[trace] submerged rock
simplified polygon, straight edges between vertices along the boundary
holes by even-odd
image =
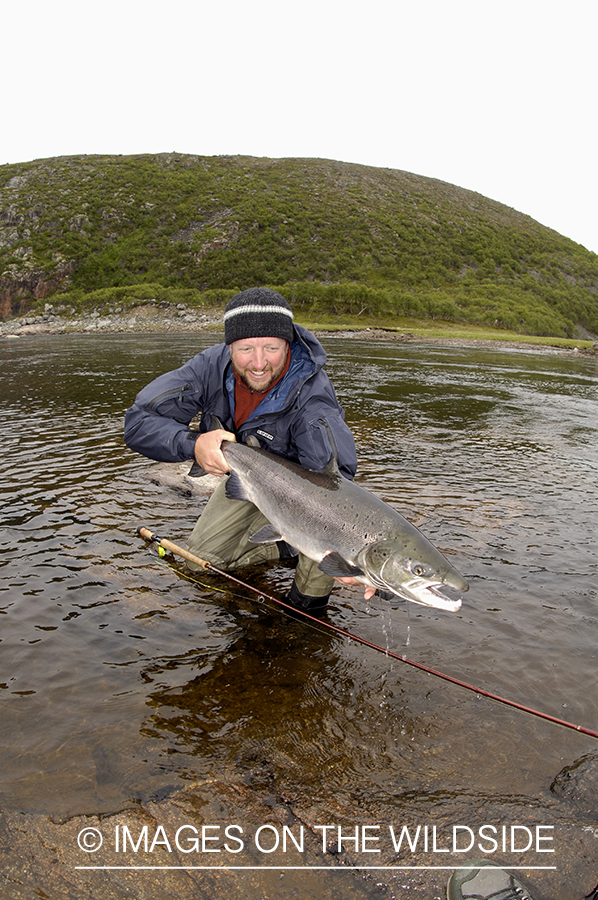
[[[222,477],[207,474],[199,477],[190,477],[188,473],[192,465],[191,460],[181,463],[155,463],[142,470],[142,477],[155,484],[163,486],[189,497],[205,497],[211,495]]]
[[[551,791],[558,797],[569,802],[574,803],[578,811],[598,820],[598,753],[590,753],[576,760],[573,764],[562,769],[551,784]]]

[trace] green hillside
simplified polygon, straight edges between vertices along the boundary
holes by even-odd
[[[408,315],[498,327],[521,333],[574,336],[580,327],[598,335],[598,256],[520,213],[480,195],[443,182],[399,171],[317,159],[272,159],[244,157],[201,157],[174,153],[136,156],[75,156],[0,166],[0,311],[3,317],[23,313],[40,301],[57,300],[64,304],[107,303],[142,297],[221,305],[234,291],[259,283],[277,287],[306,311],[361,314],[364,319]]]

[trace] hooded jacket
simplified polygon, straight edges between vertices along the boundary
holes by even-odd
[[[290,345],[291,361],[287,372],[238,430],[234,426],[234,377],[228,344],[221,343],[201,352],[177,369],[160,376],[140,391],[131,407],[126,411],[124,438],[129,448],[151,459],[164,462],[177,462],[194,459],[194,446],[198,433],[210,430],[212,417],[216,415],[225,429],[237,434],[237,440],[245,443],[250,435],[255,436],[264,449],[313,470],[319,470],[326,465],[334,451],[323,419],[327,421],[337,446],[339,467],[344,476],[352,479],[357,467],[355,444],[333,387],[323,368],[326,361],[326,352],[312,333],[300,326],[294,325],[296,339]],[[201,412],[199,431],[188,424]]]

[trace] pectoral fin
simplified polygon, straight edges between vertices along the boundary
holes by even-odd
[[[253,543],[273,543],[283,539],[280,531],[270,524],[264,526],[256,533],[248,539]]]
[[[323,573],[335,577],[352,577],[363,576],[365,573],[361,568],[350,563],[342,557],[338,551],[332,551],[323,558],[318,567]]]

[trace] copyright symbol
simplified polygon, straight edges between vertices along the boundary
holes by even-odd
[[[103,837],[101,833],[97,828],[87,827],[80,831],[77,838],[78,846],[82,851],[90,853],[99,850],[103,842]]]

